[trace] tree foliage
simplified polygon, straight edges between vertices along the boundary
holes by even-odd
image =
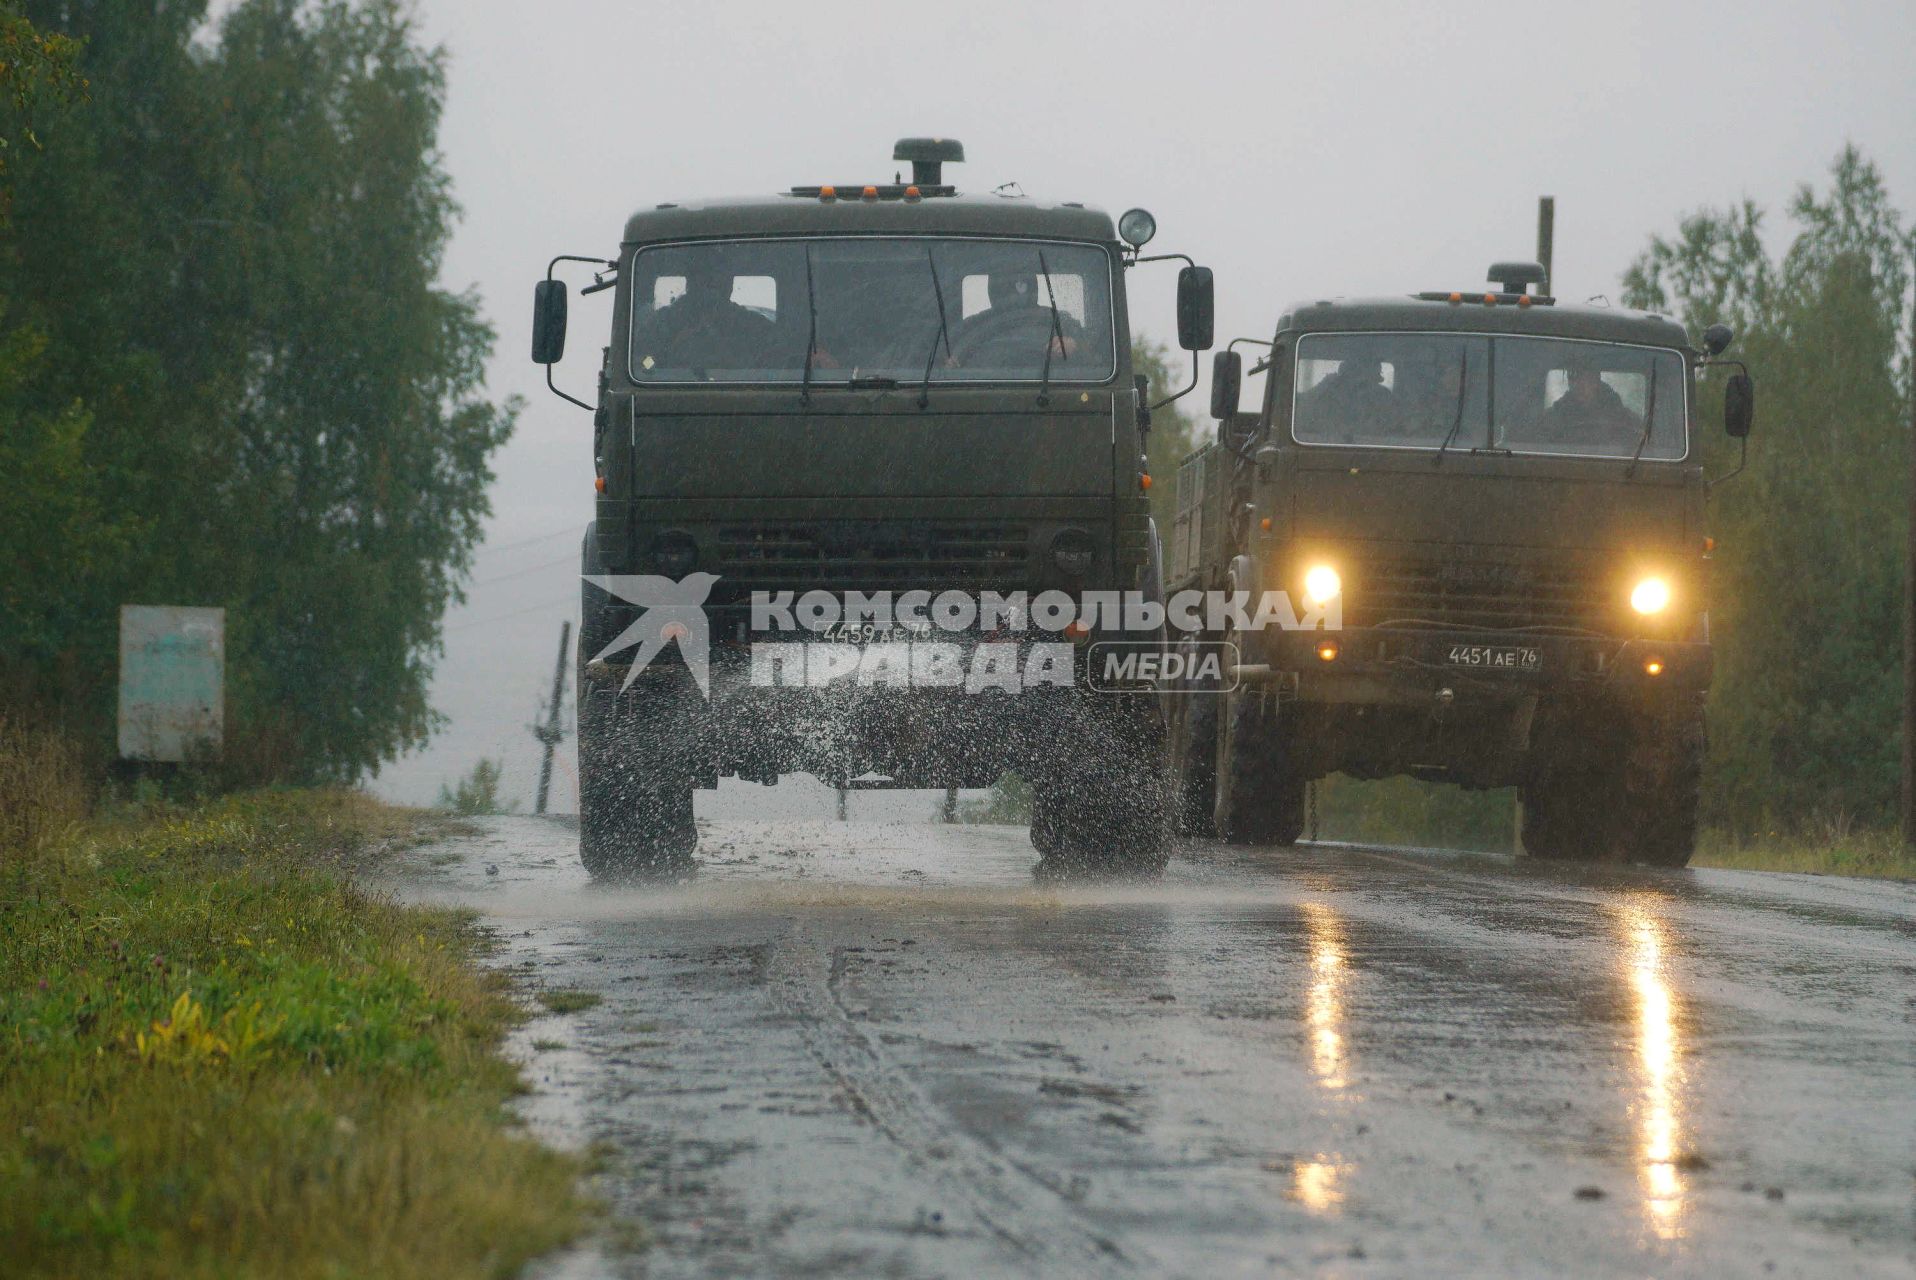
[[[1763,248],[1761,211],[1750,203],[1687,217],[1673,239],[1655,238],[1624,277],[1628,304],[1678,314],[1694,331],[1719,320],[1736,326],[1741,337],[1731,354],[1747,361],[1760,390],[1748,473],[1716,489],[1713,633],[1717,655],[1705,807],[1714,820],[1744,832],[1834,818],[1887,822],[1894,808],[1898,777],[1902,577],[1900,554],[1906,534],[1911,372],[1908,300],[1916,239],[1892,204],[1876,167],[1851,146],[1835,160],[1826,192],[1802,186],[1789,206],[1795,234],[1775,262]],[[1711,436],[1706,460],[1716,475],[1735,459],[1727,441]],[[1720,412],[1720,384],[1713,379],[1698,413],[1701,422]]]
[[[486,513],[487,459],[508,435],[517,407],[485,398],[481,370],[493,339],[475,298],[436,285],[456,207],[435,143],[446,84],[442,51],[424,48],[397,0],[242,0],[209,31],[203,3],[70,0],[26,5],[35,26],[82,37],[89,98],[38,129],[46,150],[19,166],[0,286],[38,355],[30,378],[0,366],[0,386],[35,432],[9,431],[6,460],[28,457],[30,507],[5,534],[36,568],[0,579],[0,646],[102,726],[110,709],[118,603],[222,604],[228,611],[229,722],[267,773],[349,778],[424,740],[435,721],[424,694],[441,624]],[[94,549],[80,555],[73,529],[94,535]]]

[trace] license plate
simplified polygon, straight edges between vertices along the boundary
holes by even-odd
[[[1529,672],[1541,669],[1541,655],[1537,648],[1525,646],[1489,646],[1455,645],[1450,648],[1447,661],[1450,665]]]

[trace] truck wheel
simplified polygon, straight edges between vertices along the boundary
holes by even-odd
[[[1633,862],[1670,867],[1687,866],[1694,848],[1697,809],[1705,741],[1701,704],[1678,712],[1638,715],[1615,732],[1592,726],[1589,732],[1605,734],[1601,759],[1578,769],[1545,770],[1526,783],[1521,792],[1524,806],[1523,845],[1528,856],[1556,860]]]
[[[697,755],[699,706],[696,690],[647,679],[622,692],[612,676],[588,680],[586,666],[617,636],[624,623],[610,594],[582,580],[576,674],[581,862],[595,879],[666,876],[690,869],[697,841],[692,795]],[[604,571],[598,559],[596,523],[588,527],[581,544],[581,575]]]
[[[1645,716],[1632,726],[1631,747],[1625,770],[1624,802],[1619,812],[1619,836],[1625,858],[1651,866],[1686,867],[1694,851],[1702,767],[1706,749],[1705,725],[1700,705],[1675,715]]]
[[[1053,857],[1062,851],[1057,800],[1053,796],[1053,788],[1049,783],[1041,782],[1033,787],[1030,832],[1031,843],[1042,859]]]
[[[1617,799],[1611,779],[1596,771],[1576,772],[1558,771],[1537,776],[1521,787],[1522,813],[1522,844],[1526,856],[1542,860],[1597,861],[1612,856],[1611,821]]]
[[[1214,818],[1216,835],[1233,844],[1294,844],[1304,831],[1306,782],[1291,771],[1287,732],[1275,710],[1266,709],[1266,698],[1232,692],[1218,712],[1224,730],[1217,735]]]
[[[1178,721],[1171,748],[1174,833],[1197,837],[1213,837],[1217,830],[1215,822],[1218,715],[1218,696],[1185,695],[1183,712]]]
[[[1075,719],[1068,740],[1082,745],[1072,758],[1049,769],[1034,783],[1033,845],[1040,855],[1039,874],[1052,878],[1086,875],[1157,876],[1169,861],[1163,729],[1155,708],[1139,702],[1103,698]]]
[[[615,718],[603,707],[581,713],[579,734],[580,822],[581,862],[595,879],[660,877],[690,870],[697,842],[693,805],[694,781],[684,753],[666,735],[650,731],[628,712]]]

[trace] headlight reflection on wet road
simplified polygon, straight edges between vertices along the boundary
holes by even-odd
[[[1306,1003],[1311,1068],[1320,1086],[1340,1096],[1347,1086],[1344,993],[1348,970],[1342,923],[1334,911],[1320,903],[1306,902],[1299,904],[1304,917],[1310,957],[1310,981]],[[1350,1168],[1334,1153],[1318,1153],[1314,1159],[1294,1162],[1291,1196],[1314,1214],[1335,1212],[1345,1199],[1344,1184]]]
[[[1307,1008],[1313,1070],[1323,1088],[1339,1090],[1346,1086],[1342,1025],[1344,1020],[1342,989],[1345,978],[1345,958],[1341,925],[1333,911],[1319,903],[1307,902],[1300,904],[1306,920],[1310,946],[1311,980]]]
[[[1663,1240],[1681,1237],[1685,1202],[1680,1166],[1682,1134],[1679,1115],[1684,1081],[1675,1018],[1675,999],[1665,971],[1666,931],[1662,920],[1634,903],[1620,910],[1628,948],[1627,963],[1636,1005],[1636,1052],[1641,1094],[1637,1108],[1639,1173],[1650,1230]]]

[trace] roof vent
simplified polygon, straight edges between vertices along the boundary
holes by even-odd
[[[955,139],[918,137],[900,139],[894,147],[893,161],[909,161],[912,165],[912,182],[921,187],[939,185],[942,180],[942,165],[946,162],[964,162],[965,156],[962,143]]]
[[[1522,296],[1530,285],[1539,285],[1545,282],[1547,276],[1542,266],[1536,262],[1495,262],[1489,269],[1488,280],[1499,285],[1500,292]]]

